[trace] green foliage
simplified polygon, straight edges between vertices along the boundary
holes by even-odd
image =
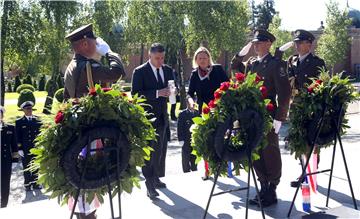
[[[273,17],[276,13],[274,6],[274,0],[264,0],[264,1],[256,6],[254,13],[256,20],[256,21],[255,27],[257,28],[268,29],[270,24],[272,21]]]
[[[39,81],[38,90],[41,91],[45,91],[45,85],[46,79],[45,75],[42,75]]]
[[[316,51],[325,61],[328,67],[333,70],[335,64],[341,61],[345,58],[350,45],[350,39],[348,33],[348,28],[352,21],[347,17],[348,13],[346,10],[340,11],[338,3],[331,1],[326,5],[327,9],[326,26],[324,32],[318,41],[318,45]]]
[[[37,82],[35,78],[33,81],[33,86],[35,89],[36,91],[37,87]]]
[[[193,154],[197,155],[197,162],[202,158],[209,162],[210,170],[214,170],[220,162],[222,162],[221,174],[226,174],[227,170],[227,166],[225,161],[220,161],[214,148],[214,138],[216,127],[219,122],[223,122],[228,118],[236,116],[245,109],[252,108],[260,113],[264,119],[264,125],[263,136],[259,145],[253,152],[252,156],[254,160],[259,159],[258,150],[266,146],[266,136],[270,131],[272,127],[272,119],[265,106],[271,101],[263,98],[259,88],[263,85],[263,81],[258,81],[257,74],[253,74],[249,73],[246,77],[244,81],[233,78],[228,82],[224,82],[221,86],[215,93],[219,94],[220,98],[215,98],[214,101],[215,106],[211,103],[207,106],[203,107],[203,113],[201,117],[197,117],[193,119],[195,125],[192,129],[192,145],[194,148]],[[238,138],[231,138],[233,148],[228,148],[235,151],[239,146],[243,142],[244,138],[240,137],[244,134],[240,132]],[[235,162],[235,165],[241,165],[246,169],[248,164],[246,160]],[[206,113],[209,109],[211,113]]]
[[[57,116],[57,123],[51,121],[44,125],[40,135],[36,138],[36,147],[30,151],[35,157],[30,170],[38,170],[39,174],[38,183],[44,186],[46,191],[51,193],[50,198],[58,197],[62,204],[67,203],[69,197],[74,197],[77,190],[65,177],[63,168],[59,165],[61,157],[70,145],[73,139],[79,138],[85,130],[84,127],[93,127],[98,121],[110,122],[115,125],[118,125],[127,138],[130,143],[130,159],[127,167],[121,176],[121,187],[119,187],[115,181],[111,186],[113,195],[117,193],[126,192],[131,193],[133,186],[139,187],[139,173],[136,168],[145,165],[145,160],[150,158],[151,147],[148,146],[150,140],[155,140],[155,130],[146,116],[148,116],[141,105],[144,100],[140,99],[136,96],[131,99],[118,90],[103,91],[99,85],[96,85],[95,89],[91,91],[89,95],[80,99],[78,103],[63,103]],[[86,194],[87,201],[91,202],[95,194],[103,203],[103,196],[108,193],[106,185],[102,187],[94,190],[85,190],[82,194]],[[90,160],[89,165],[97,164]],[[59,119],[60,114],[63,114],[63,118]]]
[[[45,91],[49,92],[48,93],[52,90],[56,91],[57,89],[58,91],[58,84],[54,80],[50,78],[46,83],[45,86]]]
[[[28,73],[23,80],[23,83],[21,84],[28,84],[32,85],[33,84],[32,81],[31,77]]]
[[[332,110],[336,110],[341,105],[343,105],[343,109],[345,113],[349,103],[359,99],[359,95],[356,91],[356,88],[350,83],[349,78],[341,79],[341,75],[338,74],[330,78],[328,72],[322,72],[318,80],[314,79],[311,85],[307,89],[307,91],[300,92],[295,98],[290,109],[290,115],[289,142],[291,153],[295,153],[295,157],[301,157],[302,154],[308,153],[308,133],[307,124],[314,119],[314,116],[322,111],[325,106]],[[341,128],[340,130],[341,134],[345,134],[345,129],[348,128],[347,123],[348,122],[345,117],[341,122]],[[330,129],[332,124],[325,122],[321,132]],[[326,114],[324,121],[329,121],[330,114]],[[332,145],[332,142],[327,145],[321,145],[318,149]]]
[[[21,93],[21,91],[27,89],[32,91],[33,93],[35,90],[35,88],[30,84],[23,84],[19,86],[18,86],[16,90],[17,93]]]
[[[8,88],[7,91],[9,92],[13,92],[12,85],[12,84],[9,80],[8,84]]]
[[[57,101],[61,103],[63,102],[64,98],[63,94],[64,92],[64,88],[61,88],[56,91],[54,96]]]
[[[16,91],[17,87],[21,85],[20,77],[18,76],[16,76],[15,79],[14,87],[13,90]]]
[[[61,78],[61,74],[58,74],[56,78],[57,88],[63,88],[64,86],[64,81],[62,77]]]
[[[281,19],[277,13],[273,18],[271,23],[270,23],[268,31],[272,33],[276,38],[276,40],[271,48],[271,51],[273,55],[275,51],[275,49],[280,47],[286,43],[292,41],[291,31],[282,30],[280,29],[281,23]],[[294,50],[293,48],[286,50],[283,56],[283,59],[287,60],[289,56],[290,57],[293,54]]]
[[[28,89],[25,89],[21,91],[19,96],[17,105],[19,108],[21,104],[27,101],[32,101],[35,105],[36,101],[35,96],[34,97],[33,91],[32,91]]]

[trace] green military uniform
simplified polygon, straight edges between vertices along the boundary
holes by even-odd
[[[279,121],[285,121],[288,110],[291,93],[290,85],[287,72],[286,71],[286,62],[285,62],[278,58],[273,56],[269,53],[260,60],[256,57],[250,57],[245,66],[241,61],[236,64],[232,63],[232,66],[237,66],[237,70],[241,72],[250,72],[257,73],[264,81],[264,86],[266,86],[268,93],[268,97],[273,105],[275,106],[275,110],[271,114],[272,118]],[[260,159],[254,162],[254,167],[262,188],[262,195],[270,185],[273,185],[273,194],[276,196],[275,190],[280,181],[282,165],[278,136],[273,129],[267,136],[268,144],[265,148],[260,151]],[[264,41],[268,40],[272,42],[275,40],[275,36],[264,30],[255,31],[254,41]],[[263,206],[268,204],[264,201]],[[237,57],[232,60],[238,59],[240,57]]]
[[[121,76],[125,76],[124,68],[120,58],[118,54],[113,52],[108,52],[105,57],[108,63],[109,67],[103,65],[99,62],[93,59],[84,56],[80,54],[75,54],[73,58],[69,64],[66,70],[64,78],[65,83],[64,90],[64,99],[73,98],[78,98],[83,96],[88,93],[88,83],[86,69],[86,64],[88,60],[91,65],[92,76],[94,84],[102,84],[114,82],[118,80]],[[69,34],[66,38],[72,42],[75,42],[82,39],[87,38],[95,39],[96,38],[93,33],[92,26],[91,24],[81,27]]]

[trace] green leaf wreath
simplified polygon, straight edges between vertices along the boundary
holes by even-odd
[[[99,120],[113,123],[118,126],[125,135],[130,145],[130,158],[126,169],[121,174],[120,189],[117,185],[115,181],[112,185],[113,191],[113,196],[124,191],[131,193],[133,186],[139,187],[139,172],[136,168],[144,165],[145,159],[150,159],[150,154],[152,149],[148,146],[148,142],[155,139],[155,131],[150,121],[146,118],[147,114],[142,107],[144,100],[135,96],[130,99],[126,94],[117,89],[105,88],[96,85],[95,88],[90,90],[89,95],[79,99],[75,99],[61,105],[60,109],[55,118],[50,124],[46,124],[41,133],[36,140],[36,147],[30,151],[35,157],[32,163],[31,170],[38,170],[38,183],[44,186],[46,193],[51,193],[50,198],[58,197],[62,204],[66,204],[70,196],[75,197],[77,189],[66,179],[64,171],[60,164],[61,158],[68,147],[70,147],[73,139],[81,136],[83,130],[89,127],[93,127]],[[82,190],[80,194],[85,196],[88,202],[92,201],[95,195],[103,203],[103,197],[107,190],[106,185],[100,188],[92,190]]]
[[[346,112],[348,104],[360,98],[354,86],[350,82],[348,78],[342,79],[342,74],[336,74],[332,77],[330,77],[328,72],[323,71],[320,75],[318,79],[312,79],[312,83],[304,90],[294,97],[294,99],[290,109],[290,124],[288,140],[289,138],[289,146],[291,153],[295,153],[295,157],[297,158],[304,154],[308,153],[309,149],[308,144],[309,146],[308,138],[311,133],[309,133],[308,125],[315,117],[318,113],[322,111],[324,107],[328,107],[329,110],[337,111],[342,104],[343,106],[343,112]],[[329,131],[332,127],[330,120],[333,115],[325,114],[323,126],[320,133]],[[344,116],[340,125],[340,134],[342,135],[349,126],[347,126],[348,121]],[[330,142],[323,145],[319,145],[315,148],[320,152],[320,148],[329,146],[334,143]]]
[[[220,174],[227,174],[226,161],[220,160],[216,153],[214,146],[214,135],[218,122],[224,122],[226,118],[237,115],[235,114],[251,107],[252,108],[261,113],[264,120],[263,136],[260,144],[252,153],[252,159],[254,160],[259,159],[258,150],[266,146],[267,142],[265,136],[269,133],[272,128],[272,119],[268,111],[274,110],[273,104],[271,104],[269,99],[265,99],[267,94],[266,88],[261,79],[256,73],[250,73],[246,75],[242,73],[236,73],[234,78],[233,76],[229,82],[223,82],[220,87],[214,94],[214,100],[211,101],[203,107],[201,117],[197,117],[193,119],[194,123],[192,130],[192,140],[193,152],[197,157],[196,162],[199,162],[202,158],[207,161],[212,172],[221,162],[223,164],[220,170]],[[230,143],[231,150],[236,150],[243,144],[243,134],[241,131],[236,135],[231,137]],[[248,165],[246,159],[235,163],[235,167],[243,167],[247,170]]]

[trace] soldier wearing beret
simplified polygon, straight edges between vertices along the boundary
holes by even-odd
[[[0,195],[1,203],[1,208],[7,207],[10,188],[10,182],[12,166],[12,161],[17,161],[18,156],[18,148],[16,142],[16,136],[15,127],[12,125],[4,123],[3,119],[5,111],[4,107],[0,106],[0,121],[1,143],[1,158],[0,156],[1,162],[1,197]]]
[[[297,93],[301,90],[305,88],[305,84],[311,83],[310,78],[318,77],[322,68],[326,70],[324,60],[316,56],[311,53],[312,42],[314,41],[315,37],[309,31],[299,29],[295,31],[295,35],[293,40],[295,44],[295,47],[298,54],[290,57],[287,64],[289,77],[293,90],[293,94]]]
[[[265,30],[259,29],[254,32],[254,39],[238,54],[232,59],[232,69],[242,72],[256,72],[264,81],[264,85],[267,89],[268,97],[275,107],[274,111],[270,112],[273,119],[273,128],[267,136],[268,145],[264,149],[260,150],[260,159],[255,161],[254,162],[254,167],[261,185],[260,196],[250,200],[250,204],[259,205],[260,200],[263,207],[266,207],[271,205],[277,203],[276,188],[280,181],[282,165],[279,144],[278,133],[282,123],[286,118],[289,106],[290,96],[290,86],[287,72],[286,71],[286,63],[279,58],[271,55],[269,51],[272,44],[275,40],[275,38],[272,34]],[[257,56],[249,58],[245,65],[241,62],[243,58],[249,50],[252,44],[253,45]]]
[[[325,61],[317,56],[316,56],[311,53],[312,44],[315,38],[311,33],[305,30],[299,29],[295,31],[293,42],[294,40],[296,50],[298,54],[294,55],[289,58],[287,63],[290,83],[292,88],[292,92],[293,96],[294,96],[300,92],[306,90],[306,84],[310,84],[311,82],[310,78],[315,78],[319,76],[322,69],[326,70]],[[297,187],[301,183],[297,180],[290,182],[291,187]],[[302,165],[302,160],[300,159],[301,167]],[[320,158],[318,154],[318,162]],[[286,142],[289,139],[285,139]]]
[[[111,51],[107,43],[100,38],[94,36],[92,24],[88,24],[77,29],[65,37],[71,42],[72,48],[75,54],[72,60],[67,67],[64,78],[65,82],[64,97],[65,99],[82,97],[88,93],[88,81],[86,69],[86,63],[89,62],[91,66],[92,78],[94,83],[100,84],[109,83],[117,81],[120,77],[125,75],[124,68],[120,58],[118,54]],[[103,65],[95,58],[99,56],[105,56],[108,63],[109,67]]]
[[[30,163],[34,156],[30,154],[30,149],[34,148],[35,144],[34,141],[40,132],[40,128],[42,124],[38,117],[33,114],[33,109],[34,103],[30,101],[23,102],[20,107],[24,112],[24,116],[16,120],[15,127],[16,125],[17,141],[19,149],[19,154],[22,158],[22,162],[24,171],[24,183],[26,191],[30,191],[32,186],[32,189],[42,189],[36,182],[37,178],[37,173],[26,170],[30,165]]]

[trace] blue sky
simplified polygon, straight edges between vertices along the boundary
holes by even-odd
[[[326,12],[326,8],[325,4],[329,2],[329,0],[275,0],[275,8],[279,13],[279,15],[282,20],[281,29],[291,30],[300,29],[315,30],[320,27],[320,22],[324,20],[325,26]],[[355,9],[360,10],[360,0],[348,0],[349,6]],[[346,0],[333,0],[338,3],[341,9],[346,9]],[[262,2],[264,0],[255,0],[256,3]]]

